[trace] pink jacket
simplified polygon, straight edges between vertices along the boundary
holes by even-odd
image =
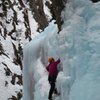
[[[57,65],[60,63],[60,59],[58,59],[58,60],[53,62],[49,64],[46,68],[48,71],[50,76],[56,76],[58,74]]]

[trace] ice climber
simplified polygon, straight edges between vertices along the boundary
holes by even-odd
[[[47,67],[46,68],[49,73],[48,78],[48,79],[50,86],[49,94],[48,99],[51,100],[52,100],[52,94],[54,93],[58,95],[61,93],[58,93],[57,89],[55,88],[55,84],[58,73],[57,65],[60,63],[60,59],[59,58],[56,62],[55,59],[53,57],[49,57],[48,60],[49,63]]]

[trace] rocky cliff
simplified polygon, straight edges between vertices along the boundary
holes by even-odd
[[[34,14],[33,15],[34,19],[38,22],[39,27],[38,28],[38,32],[40,28],[41,29],[44,30],[47,25],[48,25],[49,21],[53,20],[53,19],[56,20],[57,26],[58,24],[59,32],[61,30],[61,26],[63,22],[62,18],[61,17],[61,12],[63,9],[65,5],[66,1],[67,0],[58,0],[60,1],[56,0],[52,0],[48,1],[50,0],[45,0],[45,2],[42,1],[44,0],[30,0],[29,4],[31,9]],[[49,20],[47,18],[46,14],[45,14],[43,6],[45,5],[49,8],[52,15],[52,19]]]
[[[22,80],[22,76],[23,62],[22,64],[23,58],[23,48],[30,40],[31,42],[32,37],[34,34],[39,32],[41,35],[41,31],[43,31],[48,25],[50,21],[55,20],[55,24],[59,25],[58,26],[59,31],[61,30],[61,26],[63,22],[62,18],[61,17],[61,12],[64,8],[66,1],[64,0],[24,0],[1,0],[0,3],[0,81],[0,96],[1,100],[21,100],[22,96],[22,92],[23,86],[22,88],[23,83]],[[49,11],[50,14],[47,13],[46,10]],[[36,29],[34,25],[38,26],[36,27]],[[33,23],[32,21],[33,19]]]

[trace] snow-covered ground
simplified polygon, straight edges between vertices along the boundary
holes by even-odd
[[[55,100],[100,100],[100,94],[99,96],[100,90],[100,2],[93,4],[91,1],[87,0],[68,0],[71,1],[67,3],[65,9],[62,14],[63,20],[64,18],[64,23],[62,27],[62,31],[58,34],[57,33],[58,30],[53,20],[50,24],[45,30],[45,31],[35,37],[30,43],[25,46],[24,51],[24,71],[23,69],[24,76],[23,80],[24,84],[23,95],[23,100],[48,100],[49,84],[47,80],[48,74],[45,68],[47,64],[47,57],[52,55],[55,59],[60,58],[62,63],[63,69],[64,70],[59,73],[57,80],[57,87],[59,91],[61,94],[60,96],[55,98]]]
[[[19,45],[20,44],[23,49],[23,46],[29,42],[28,38],[27,40],[25,34],[26,28],[24,23],[25,21],[23,14],[23,12],[25,9],[29,9],[27,7],[23,8],[20,10],[21,5],[20,4],[18,0],[10,0],[13,4],[14,2],[13,6],[9,7],[7,9],[7,16],[2,16],[0,15],[0,100],[8,100],[8,98],[10,98],[10,100],[14,99],[19,99],[18,97],[18,93],[21,93],[20,97],[21,99],[22,94],[22,90],[23,88],[21,80],[22,72],[21,67],[17,62],[17,64],[13,61],[17,59],[14,50],[16,49],[17,52]],[[36,23],[33,19],[32,14],[31,15],[30,10],[28,10],[29,19],[31,28],[30,27],[31,32],[35,34],[34,37],[37,33],[36,28],[37,28],[37,24]],[[2,9],[2,5],[4,1],[5,0],[0,0],[0,14],[3,14],[4,13]],[[16,18],[14,19],[15,16],[14,15],[16,11]],[[11,31],[11,35],[8,35]],[[20,82],[18,85],[19,80]],[[31,27],[35,26],[34,27],[34,28]],[[12,30],[14,31],[12,33]],[[13,39],[11,37],[12,35]],[[17,22],[18,24],[15,23]],[[13,30],[14,29],[15,27],[15,30]],[[15,49],[14,47],[15,45]],[[12,8],[13,7],[13,10]],[[32,37],[33,39],[33,36]]]

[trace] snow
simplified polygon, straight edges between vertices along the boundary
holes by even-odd
[[[5,75],[5,71],[3,70],[1,70],[5,68],[3,64],[2,63],[2,62],[6,64],[7,64],[8,68],[14,73],[18,73],[16,74],[21,75],[22,73],[19,68],[21,67],[15,66],[16,65],[12,64],[11,59],[8,58],[7,60],[7,57],[3,56],[1,56],[0,61],[0,81],[1,79],[0,84],[0,99],[3,100],[10,98],[13,94],[14,95],[16,96],[16,93],[13,91],[21,91],[19,90],[23,88],[23,87],[18,85],[14,85],[10,84],[11,78],[12,80],[11,76],[7,76]],[[5,87],[5,81],[9,82],[8,83],[7,87],[6,85]]]
[[[24,83],[23,88],[23,100],[48,100],[49,84],[47,79],[48,74],[46,71],[45,67],[47,64],[47,57],[52,55],[55,59],[60,58],[62,63],[63,69],[59,74],[57,78],[57,86],[58,90],[61,94],[60,96],[55,98],[55,100],[100,100],[100,94],[99,96],[100,90],[100,60],[99,62],[100,56],[100,27],[99,22],[100,24],[100,17],[99,19],[100,13],[100,2],[96,3],[98,4],[94,4],[89,0],[70,0],[66,5],[66,7],[62,14],[63,20],[64,18],[64,23],[62,27],[62,31],[58,34],[57,33],[58,30],[56,24],[55,25],[53,20],[48,27],[41,34],[34,37],[32,41],[24,47],[24,59],[23,80]]]
[[[2,44],[2,48],[1,47],[0,50],[0,100],[9,100],[7,99],[13,97],[11,96],[16,96],[17,98],[17,93],[24,88],[22,87],[24,86],[17,84],[18,80],[16,77],[15,81],[15,85],[14,85],[11,83],[12,79],[12,77],[14,74],[22,76],[22,72],[19,65],[15,65],[13,60],[15,56],[14,53],[14,49],[12,43],[14,43],[16,47],[17,50],[18,48],[19,41],[20,42],[22,42],[21,46],[22,45],[28,41],[25,38],[25,34],[24,34],[26,27],[25,29],[24,21],[23,17],[22,10],[20,10],[19,11],[18,6],[14,6],[14,9],[17,13],[18,21],[18,25],[16,25],[16,28],[17,32],[13,33],[12,36],[17,38],[17,40],[16,41],[11,39],[11,37],[7,34],[12,31],[13,27],[12,23],[13,21],[14,14],[12,9],[7,9],[7,16],[5,17],[0,17],[0,24],[1,22],[0,31],[1,29],[0,36],[0,45]],[[7,69],[5,68],[8,67],[12,73],[10,74],[12,75],[8,76],[6,75],[6,71],[3,69]],[[7,30],[7,33],[5,37],[5,33],[4,28],[8,29]],[[1,49],[3,48],[4,55],[3,53],[2,55]],[[14,2],[16,2],[15,0],[11,0],[12,4]],[[2,12],[2,6],[1,4],[0,11]],[[7,84],[8,82],[7,86],[5,85],[7,81]],[[18,0],[17,0],[17,3],[19,3]],[[20,37],[22,37],[21,41],[20,38]],[[18,37],[16,36],[18,35]],[[1,3],[1,0],[0,2]],[[18,34],[17,33],[18,31]]]
[[[52,20],[52,16],[50,12],[50,8],[49,10],[48,7],[46,5],[47,0],[43,0],[44,10],[44,12],[49,22],[51,18]],[[52,3],[50,1],[47,2]]]
[[[0,98],[1,100],[5,100],[6,98],[6,100],[12,96],[13,95],[17,96],[15,95],[17,94],[13,91],[21,91],[19,90],[23,88],[23,87],[18,85],[14,85],[10,84],[12,79],[12,77],[10,76],[6,76],[4,68],[6,68],[3,64],[3,63],[7,65],[7,67],[12,71],[10,72],[14,72],[11,74],[16,73],[18,74],[16,75],[21,75],[22,73],[21,69],[20,71],[20,66],[14,64],[13,62],[14,52],[12,51],[14,51],[12,47],[11,38],[8,36],[6,40],[4,40],[0,37],[2,40],[2,46],[5,52],[5,54],[9,55],[8,56],[7,58],[5,55],[1,55],[0,58]],[[6,80],[8,83],[8,84],[6,87],[5,84]]]
[[[38,27],[38,25],[34,19],[33,20],[33,15],[31,13],[33,12],[29,11],[28,12],[29,20],[30,24],[29,22],[32,35],[32,39],[33,38],[39,33],[36,31]]]

